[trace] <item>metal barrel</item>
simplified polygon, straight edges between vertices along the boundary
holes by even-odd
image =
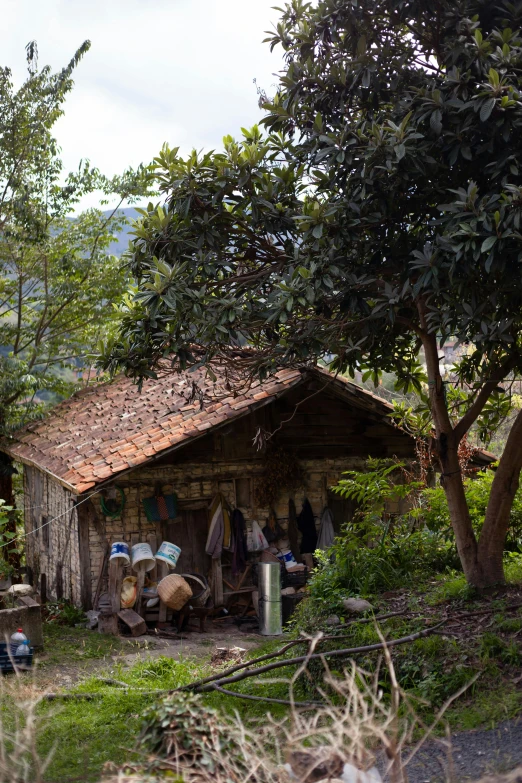
[[[274,636],[282,634],[281,582],[280,575],[280,563],[258,563],[258,570],[259,614],[260,633],[263,635]]]

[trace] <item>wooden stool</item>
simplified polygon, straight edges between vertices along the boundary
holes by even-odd
[[[210,595],[203,607],[191,607],[189,602],[180,611],[176,613],[177,617],[178,631],[182,631],[186,629],[188,625],[190,616],[192,615],[200,620],[200,633],[206,633],[206,620],[209,614],[214,608],[214,603],[212,598]]]

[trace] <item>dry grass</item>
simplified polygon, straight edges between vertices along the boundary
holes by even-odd
[[[46,770],[52,758],[52,750],[44,759],[37,750],[37,740],[42,723],[42,718],[38,716],[38,708],[44,697],[42,691],[32,682],[22,678],[16,673],[8,678],[0,675],[0,783],[43,783]]]
[[[247,724],[236,714],[223,714],[204,706],[201,697],[177,694],[165,700],[160,708],[162,719],[142,741],[137,762],[107,771],[103,783],[150,783],[175,779],[188,783],[311,783],[328,779],[331,783],[350,780],[354,783],[372,783],[381,779],[377,766],[389,783],[407,783],[408,765],[425,742],[431,738],[446,750],[446,781],[454,781],[450,736],[443,740],[433,738],[433,730],[444,718],[444,712],[461,691],[447,702],[430,725],[425,725],[416,712],[415,707],[397,681],[391,657],[385,648],[381,664],[391,684],[391,697],[385,698],[379,685],[380,672],[370,675],[352,662],[342,676],[333,674],[324,659],[324,678],[318,694],[325,703],[316,709],[301,709],[294,696],[309,673],[306,660],[286,682],[293,706],[287,718],[275,719],[268,714],[261,720]],[[0,783],[43,783],[53,753],[42,759],[37,750],[40,722],[37,709],[45,695],[24,678],[0,679],[0,700],[10,708],[0,711]],[[522,783],[522,769],[503,776],[486,777],[480,783]],[[151,735],[158,739],[151,748]],[[312,642],[309,654],[316,648]]]
[[[391,657],[386,649],[382,663],[392,684],[391,699],[385,700],[379,685],[379,672],[370,676],[353,662],[343,676],[333,676],[324,660],[324,685],[318,690],[325,703],[316,709],[303,709],[294,704],[288,717],[277,721],[268,714],[262,721],[247,725],[237,715],[224,716],[203,707],[197,697],[177,695],[166,700],[157,722],[156,733],[146,735],[149,741],[142,744],[143,756],[151,752],[151,736],[159,737],[151,754],[143,762],[110,772],[105,783],[137,783],[178,778],[187,783],[249,783],[314,783],[322,779],[336,780],[351,773],[354,782],[365,783],[381,779],[376,764],[391,783],[407,783],[407,766],[443,718],[445,710],[463,689],[445,704],[431,725],[425,725],[417,715],[414,707],[397,682]],[[306,660],[287,682],[292,703],[299,679],[308,675]],[[451,741],[438,739],[447,752],[447,781],[452,780]]]

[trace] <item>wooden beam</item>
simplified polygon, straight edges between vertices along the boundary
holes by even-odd
[[[124,609],[118,612],[117,617],[130,629],[132,637],[136,637],[145,634],[147,629],[145,621],[141,616],[131,609]]]
[[[90,550],[89,521],[91,516],[90,511],[86,506],[92,505],[91,501],[87,501],[77,506],[79,559],[80,571],[80,599],[82,608],[86,611],[93,608],[92,597],[91,563]]]

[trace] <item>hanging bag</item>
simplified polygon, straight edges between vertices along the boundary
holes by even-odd
[[[247,548],[249,552],[254,552],[261,551],[268,548],[269,545],[258,523],[254,520],[251,524],[251,529],[247,537]]]

